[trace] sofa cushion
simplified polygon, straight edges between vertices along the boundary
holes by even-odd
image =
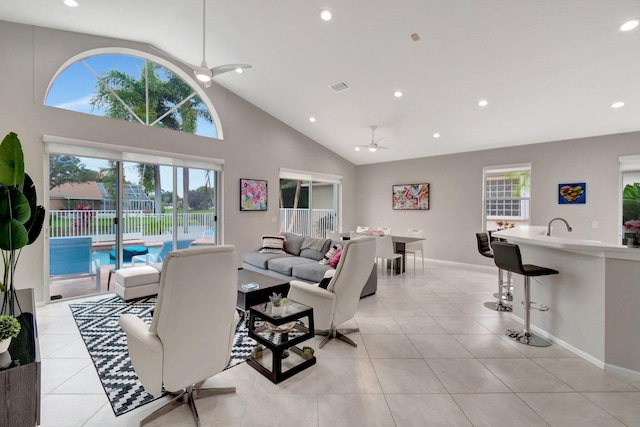
[[[284,254],[285,236],[281,235],[262,235],[262,248],[260,251],[261,253],[278,254]]]
[[[332,257],[336,254],[338,250],[342,249],[342,247],[340,244],[336,244],[331,246],[331,247],[326,253],[323,257],[324,258],[318,262],[321,264],[328,264]]]
[[[309,237],[306,237],[301,247],[300,256],[318,261],[322,260],[326,252],[330,249],[331,245],[331,239],[325,239]]]
[[[292,276],[315,283],[317,283],[321,281],[327,271],[332,269],[329,265],[323,265],[312,261],[307,263],[302,263],[294,266],[292,270]]]
[[[268,261],[273,259],[280,258],[293,258],[293,255],[287,254],[269,254],[261,253],[257,251],[247,252],[243,254],[242,258],[244,262],[250,265],[264,269],[268,269]]]
[[[282,233],[286,238],[284,246],[285,253],[286,252],[296,256],[300,255],[301,248],[304,241],[305,237],[290,233],[284,232],[286,233]]]
[[[308,259],[301,257],[290,256],[283,258],[276,258],[268,260],[267,264],[269,270],[282,274],[289,276],[293,275],[292,274],[292,269],[296,266],[300,264],[304,264],[311,263],[316,264]]]
[[[320,288],[327,289],[331,281],[331,280],[335,274],[336,270],[335,269],[331,269],[331,270],[326,271],[323,278],[319,283],[318,285]]]
[[[336,268],[338,263],[339,263],[343,250],[341,249],[339,249],[330,260],[329,262],[329,266],[333,268]]]

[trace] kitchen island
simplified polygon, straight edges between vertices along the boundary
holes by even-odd
[[[504,239],[520,246],[524,264],[533,264],[558,270],[559,275],[531,278],[531,300],[550,306],[547,312],[531,311],[532,329],[598,366],[624,376],[640,379],[640,249],[604,243],[597,241],[547,236],[547,226],[520,226],[492,233],[492,237]],[[519,303],[523,298],[523,277],[515,274],[513,316],[523,319],[524,314],[523,306]]]

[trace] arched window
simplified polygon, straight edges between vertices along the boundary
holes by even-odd
[[[161,58],[156,58],[144,53],[127,49],[97,49],[77,56],[67,61],[60,69],[50,84],[44,105],[58,108],[138,123],[145,125],[161,127],[208,137],[222,139],[222,133],[216,112],[207,96],[199,86],[190,84],[186,73]]]

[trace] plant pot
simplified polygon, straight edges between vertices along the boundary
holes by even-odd
[[[271,312],[272,316],[275,316],[279,317],[283,315],[284,313],[284,306],[272,306]]]
[[[303,353],[303,357],[307,360],[313,359],[314,355],[313,353]]]
[[[263,357],[263,350],[259,350],[259,351],[254,348],[254,349],[251,350],[251,356],[255,359],[257,359]]]
[[[7,351],[10,345],[12,339],[11,337],[4,340],[0,341],[0,353],[3,353]]]

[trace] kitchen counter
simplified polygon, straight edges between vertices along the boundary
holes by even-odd
[[[640,249],[594,241],[551,236],[546,236],[547,226],[520,226],[492,233],[492,237],[500,238],[519,245],[524,264],[533,264],[558,270],[561,274],[534,278],[531,287],[531,300],[548,305],[551,309],[547,312],[531,311],[532,329],[598,366],[611,371],[640,380],[640,283]],[[514,274],[514,302],[523,300],[523,277]],[[522,319],[525,313],[521,304],[515,302],[513,315]]]

